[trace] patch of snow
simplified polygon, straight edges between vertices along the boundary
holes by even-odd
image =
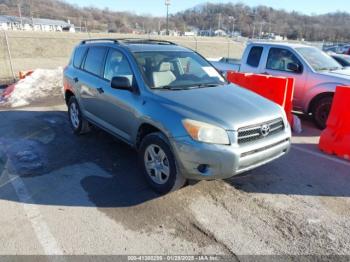
[[[11,107],[20,107],[25,106],[37,101],[45,100],[45,98],[57,97],[62,95],[63,81],[63,68],[58,68],[56,69],[38,69],[34,71],[31,75],[19,81],[10,96],[6,100],[5,104],[9,105]]]

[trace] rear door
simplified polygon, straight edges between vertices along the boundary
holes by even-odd
[[[65,90],[70,90],[79,97],[80,84],[79,79],[81,76],[81,67],[88,48],[84,45],[80,45],[75,49],[68,66],[65,68],[64,73],[64,86]]]
[[[104,82],[102,77],[105,57],[108,49],[103,46],[90,46],[87,52],[87,54],[83,63],[81,75],[79,78],[79,83],[80,87],[79,89],[80,101],[83,112],[86,117],[95,122],[99,124],[102,124],[100,117],[103,111],[103,105],[100,100],[101,87],[103,86]]]

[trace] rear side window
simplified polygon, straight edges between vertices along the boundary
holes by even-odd
[[[263,50],[263,47],[253,46],[255,47],[252,47],[248,56],[247,60],[247,64],[250,66],[254,67],[258,67],[259,65]]]
[[[73,62],[74,67],[79,68],[80,68],[85,54],[87,48],[84,46],[80,46],[82,47],[79,47],[75,50]]]
[[[84,70],[100,77],[104,66],[104,60],[105,54],[107,49],[103,47],[90,47],[84,64]]]

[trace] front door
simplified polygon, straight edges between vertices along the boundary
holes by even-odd
[[[291,51],[284,48],[276,48],[272,47],[269,51],[267,59],[266,67],[264,70],[267,74],[275,76],[279,76],[291,78],[295,78],[294,101],[294,107],[299,107],[299,105],[303,95],[303,91],[307,80],[307,75],[305,69],[303,65],[300,61]]]
[[[103,90],[99,97],[100,97],[101,108],[103,108],[99,117],[103,120],[109,129],[129,142],[131,139],[132,132],[136,127],[138,109],[142,104],[142,100],[140,96],[137,92],[132,92],[128,90],[123,90],[113,89],[111,86],[111,79],[118,76],[127,77],[135,88],[137,89],[137,83],[127,57],[119,50],[112,48],[108,51],[105,63],[103,77],[104,81],[102,88]]]

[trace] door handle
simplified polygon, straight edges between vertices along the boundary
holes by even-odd
[[[104,93],[104,89],[102,88],[97,88],[97,90],[99,93],[100,94]]]
[[[80,81],[79,80],[76,76],[74,79],[73,77],[73,81],[76,83]]]

